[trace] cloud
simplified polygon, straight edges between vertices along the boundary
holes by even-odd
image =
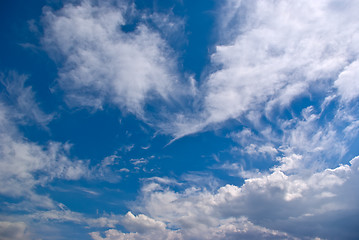
[[[54,180],[59,180],[71,181],[83,179],[95,179],[101,181],[116,182],[120,179],[119,175],[112,171],[112,166],[118,164],[119,156],[113,155],[106,157],[99,163],[91,167],[89,160],[75,159],[71,157],[71,150],[72,144],[57,142],[50,140],[45,144],[40,144],[24,137],[19,125],[24,126],[35,123],[45,128],[53,116],[43,113],[35,98],[35,94],[30,86],[25,86],[26,76],[13,72],[1,75],[1,82],[7,90],[2,92],[0,96],[0,195],[3,200],[1,208],[3,212],[0,217],[4,221],[0,222],[0,239],[29,239],[42,231],[36,228],[40,225],[45,226],[49,223],[57,223],[69,222],[92,227],[115,227],[119,221],[116,216],[106,214],[97,218],[92,218],[70,210],[64,205],[57,202],[50,196],[44,193],[51,185]],[[90,194],[98,194],[88,189],[79,189]],[[45,231],[53,231],[50,225]],[[20,218],[22,222],[17,222]]]
[[[0,160],[1,172],[1,182],[0,193],[9,196],[23,196],[32,195],[35,186],[45,185],[49,182],[56,178],[71,180],[76,180],[87,175],[88,171],[87,163],[80,160],[76,161],[70,160],[66,155],[62,144],[51,141],[47,147],[43,147],[36,144],[8,134],[1,128],[0,152],[1,162]]]
[[[27,227],[25,223],[23,222],[10,222],[0,221],[0,238],[3,240],[22,240],[29,239],[26,233],[26,229]]]
[[[67,103],[71,106],[82,106],[100,109],[106,104],[113,104],[124,110],[135,114],[139,117],[143,117],[145,106],[156,100],[165,101],[176,98],[177,92],[182,92],[181,88],[175,89],[177,79],[174,59],[172,55],[172,51],[160,34],[154,31],[139,20],[133,31],[126,31],[121,28],[127,24],[127,18],[131,19],[133,14],[140,14],[132,6],[122,3],[112,4],[106,1],[97,4],[93,1],[85,0],[76,5],[67,4],[57,12],[47,8],[44,13],[43,21],[45,28],[45,34],[43,38],[43,42],[47,50],[59,63],[59,72],[58,85],[65,91]]]
[[[54,203],[48,196],[36,194],[36,187],[43,187],[55,179],[76,180],[89,176],[91,171],[88,166],[88,162],[80,160],[73,160],[69,158],[69,151],[70,145],[66,143],[64,144],[58,142],[50,141],[44,146],[24,138],[18,127],[18,123],[24,125],[35,123],[45,126],[53,117],[42,112],[35,99],[35,94],[30,86],[25,87],[26,76],[18,74],[15,72],[11,72],[6,76],[2,74],[2,81],[7,91],[2,93],[0,103],[0,194],[3,196],[18,198],[22,200],[15,204],[7,203],[9,208],[20,208],[25,211],[34,208],[32,207],[50,208],[54,207]]]
[[[228,0],[224,3],[220,13],[218,27],[219,41],[211,58],[211,71],[200,87],[201,96],[199,101],[201,106],[195,115],[178,115],[173,128],[175,137],[181,137],[185,135],[200,131],[209,126],[224,122],[229,119],[238,119],[242,121],[252,111],[258,112],[260,116],[272,120],[283,115],[284,110],[293,108],[293,104],[296,100],[321,96],[323,101],[325,97],[333,96],[338,88],[338,93],[345,101],[355,98],[357,94],[355,80],[357,76],[356,66],[359,54],[359,48],[357,44],[359,37],[359,32],[357,28],[358,16],[355,11],[358,7],[357,1],[336,1],[328,0],[295,2],[282,0],[278,1],[267,1],[263,0],[251,1]]]
[[[346,67],[343,72],[341,72],[338,78],[335,82],[335,85],[338,89],[340,95],[344,101],[349,101],[353,100],[358,97],[359,93],[358,80],[359,82],[359,60],[356,60]]]
[[[38,211],[28,215],[25,217],[31,220],[40,221],[45,224],[51,222],[69,222],[74,223],[79,225],[83,225],[91,227],[102,227],[113,228],[120,223],[120,217],[115,215],[104,214],[100,217],[96,218],[87,217],[87,216],[81,213],[72,211],[65,206],[65,205],[60,203],[57,207],[51,210],[47,211]]]
[[[240,238],[251,239],[312,239],[317,237],[327,239],[353,239],[359,237],[356,230],[359,222],[357,217],[359,210],[356,203],[359,199],[359,195],[354,189],[359,179],[359,157],[353,158],[348,165],[341,165],[332,169],[328,168],[320,170],[303,169],[300,165],[301,155],[291,155],[279,159],[279,164],[266,173],[262,172],[252,173],[241,187],[228,184],[212,191],[202,187],[185,184],[182,191],[173,191],[165,181],[146,182],[142,190],[142,195],[133,206],[133,210],[144,213],[136,216],[130,212],[125,215],[121,223],[130,233],[126,233],[113,229],[107,231],[104,238],[97,231],[91,234],[94,240],[103,239],[166,239],[170,230],[174,235],[176,239],[236,239]],[[339,224],[344,216],[347,224]],[[150,235],[153,231],[157,232],[155,236]]]
[[[230,219],[217,228],[207,229],[210,232],[202,232],[201,235],[194,235],[187,233],[183,233],[181,229],[177,230],[166,229],[166,224],[160,221],[152,219],[145,215],[141,214],[137,216],[133,215],[130,211],[123,218],[122,224],[131,232],[127,233],[124,233],[115,229],[110,229],[105,232],[105,238],[101,237],[100,232],[95,232],[89,233],[94,240],[110,240],[133,239],[133,240],[142,239],[150,240],[155,239],[169,239],[173,240],[192,239],[236,239],[240,238],[253,239],[258,239],[258,237],[269,239],[288,239],[288,235],[277,231],[273,231],[262,227],[255,226],[245,218],[235,219]]]
[[[0,82],[5,88],[6,92],[2,96],[4,101],[10,102],[13,107],[13,111],[11,113],[13,118],[20,122],[22,121],[33,122],[40,125],[44,127],[53,119],[54,115],[45,113],[39,108],[39,104],[36,100],[36,98],[31,86],[24,86],[29,76],[21,75],[14,71],[11,71],[6,74],[0,74]]]

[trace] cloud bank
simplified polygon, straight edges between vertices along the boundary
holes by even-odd
[[[301,156],[297,155],[281,158],[280,164],[265,173],[258,173],[254,176],[247,178],[242,186],[226,185],[214,191],[200,186],[189,186],[181,191],[174,191],[168,181],[156,181],[159,179],[153,179],[144,184],[140,197],[135,204],[134,210],[144,213],[136,216],[129,212],[121,224],[131,233],[125,233],[115,229],[107,230],[103,238],[98,231],[90,234],[96,240],[104,239],[108,240],[131,239],[236,239],[240,238],[255,239],[357,239],[358,215],[359,210],[356,203],[359,199],[359,194],[354,190],[359,177],[359,158],[357,157],[351,160],[349,165],[342,165],[333,169],[324,169],[320,171],[312,171],[300,168]],[[291,173],[296,169],[297,173]]]

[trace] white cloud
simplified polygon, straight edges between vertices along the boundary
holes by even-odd
[[[121,27],[127,24],[125,16],[136,10],[124,3],[111,4],[107,2],[96,3],[85,0],[78,5],[68,4],[58,11],[46,10],[43,20],[45,27],[45,34],[43,41],[49,53],[53,55],[58,61],[60,66],[58,83],[61,88],[65,90],[67,97],[66,102],[72,106],[88,106],[100,110],[105,103],[115,104],[123,110],[128,111],[143,117],[145,105],[156,99],[168,100],[176,97],[176,92],[182,92],[181,88],[175,90],[177,80],[174,60],[171,54],[171,50],[161,36],[139,21],[134,31],[130,32],[123,31]]]
[[[338,78],[335,82],[335,86],[338,87],[339,94],[342,96],[343,100],[347,101],[354,100],[359,94],[359,83],[358,85],[359,79],[359,60],[356,60],[345,68],[343,72],[341,72]]]
[[[94,240],[106,239],[107,240],[134,239],[154,239],[165,240],[170,239],[168,240],[182,239],[180,235],[175,231],[170,230],[166,228],[166,224],[160,221],[155,220],[145,215],[141,214],[137,216],[133,215],[130,211],[122,217],[121,222],[123,226],[131,232],[129,233],[124,233],[115,229],[111,229],[105,232],[105,238],[101,237],[99,232],[94,232],[90,233],[90,234]]]
[[[88,174],[88,170],[87,163],[80,160],[76,161],[71,161],[64,153],[63,146],[59,143],[50,142],[50,144],[45,148],[34,143],[29,142],[20,138],[15,138],[4,133],[4,129],[1,129],[1,142],[0,140],[1,158],[0,165],[1,170],[0,193],[11,196],[25,196],[29,194],[31,195],[34,188],[36,186],[44,185],[55,178],[58,178],[70,180],[75,180],[85,176]]]
[[[246,219],[247,218],[242,217],[238,219],[232,218],[222,222],[222,224],[216,228],[209,228],[199,234],[195,232],[187,233],[180,230],[182,229],[176,230],[166,229],[166,224],[160,221],[152,219],[145,215],[141,214],[136,216],[129,212],[124,216],[123,225],[131,232],[127,233],[124,233],[115,229],[111,229],[105,232],[105,238],[101,237],[100,232],[95,232],[89,233],[94,240],[112,240],[131,239],[135,240],[144,239],[148,240],[161,239],[179,240],[186,239],[236,239],[240,238],[251,239],[258,239],[258,237],[268,239],[291,239],[287,234],[267,229],[262,227],[256,226]],[[198,227],[199,223],[195,223]]]
[[[124,217],[122,220],[122,223],[129,231],[142,233],[151,230],[164,230],[166,226],[163,222],[157,221],[146,216],[142,214],[141,214],[137,216],[133,215],[130,211]]]
[[[234,38],[228,39],[229,44],[217,46],[217,50],[212,57],[214,63],[222,66],[221,70],[217,71],[211,75],[207,83],[206,109],[208,109],[210,118],[215,122],[238,116],[247,110],[259,106],[267,101],[275,101],[282,105],[287,105],[297,96],[306,92],[310,84],[316,84],[321,81],[334,80],[351,60],[358,57],[359,49],[356,43],[359,33],[356,28],[357,16],[353,12],[358,2],[346,1],[345,10],[331,7],[334,1],[323,0],[314,2],[262,1],[241,1],[237,9],[231,9],[231,11],[241,11],[245,16],[234,15],[237,19],[231,19],[232,24],[227,27],[238,29],[238,33]],[[243,17],[245,21],[240,21]]]
[[[7,98],[6,100],[10,102],[13,107],[12,112],[7,114],[11,114],[14,119],[20,122],[25,121],[29,122],[29,120],[45,127],[53,118],[53,114],[45,114],[39,107],[34,93],[31,86],[24,86],[29,76],[21,75],[14,71],[11,71],[6,74],[0,74],[0,83],[4,86],[6,90],[6,94],[1,97]]]
[[[309,239],[317,237],[332,239],[358,238],[356,229],[358,209],[357,204],[359,197],[355,189],[359,179],[359,157],[352,159],[349,165],[342,165],[336,168],[317,171],[302,169],[299,163],[301,156],[297,155],[292,155],[280,159],[280,164],[267,173],[252,173],[242,186],[226,185],[213,192],[201,187],[189,186],[179,193],[173,190],[164,182],[148,182],[144,185],[141,198],[132,206],[135,210],[144,213],[136,216],[129,212],[120,223],[131,232],[127,233],[112,229],[106,232],[104,238],[97,232],[91,234],[93,239],[166,239],[170,230],[179,239],[236,239],[240,238],[251,239]],[[347,216],[348,225],[336,223],[341,222],[343,216]],[[157,236],[150,235],[154,230]]]
[[[45,224],[51,222],[69,222],[81,225],[86,225],[90,227],[102,227],[113,228],[120,223],[120,217],[115,215],[104,214],[100,217],[96,218],[92,218],[88,217],[81,213],[72,211],[64,205],[60,203],[57,207],[51,210],[47,211],[37,211],[25,217],[31,220],[40,221]]]
[[[80,160],[73,161],[68,156],[70,145],[51,141],[45,146],[32,142],[24,137],[18,128],[17,124],[30,124],[34,122],[43,126],[45,126],[53,117],[42,112],[35,99],[35,95],[30,86],[25,87],[26,76],[11,72],[8,76],[2,75],[2,82],[6,88],[6,92],[1,95],[0,108],[0,195],[25,198],[17,204],[9,204],[13,207],[19,207],[26,211],[34,207],[53,208],[54,202],[47,196],[37,195],[35,187],[45,186],[54,179],[76,180],[83,177],[89,177],[91,171],[88,167],[88,162]]]
[[[224,5],[220,14],[218,27],[219,43],[211,57],[213,70],[199,89],[201,93],[201,108],[195,116],[188,115],[184,116],[179,115],[175,123],[175,138],[203,130],[206,126],[210,126],[234,118],[242,120],[248,116],[250,112],[255,111],[259,113],[259,117],[265,117],[271,120],[276,119],[285,108],[291,108],[294,100],[304,97],[310,98],[313,94],[320,94],[323,98],[334,96],[336,87],[343,99],[349,100],[357,96],[355,80],[357,77],[356,68],[359,51],[358,43],[359,33],[357,26],[359,18],[356,12],[358,1],[338,1],[328,0],[295,2],[282,0],[278,1],[267,1],[263,0],[251,1],[228,0]]]

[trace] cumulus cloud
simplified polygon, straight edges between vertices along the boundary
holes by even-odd
[[[256,226],[244,217],[237,219],[233,218],[222,222],[224,223],[216,228],[209,228],[197,235],[192,233],[184,232],[180,229],[176,230],[166,229],[166,223],[150,218],[146,215],[140,214],[137,217],[130,212],[124,216],[123,225],[131,232],[127,233],[113,229],[107,230],[105,233],[105,237],[101,237],[100,232],[95,232],[89,233],[94,240],[112,240],[131,239],[135,240],[144,239],[148,240],[157,239],[168,239],[172,240],[193,239],[236,239],[240,238],[253,239],[258,239],[258,237],[269,239],[289,239],[287,234],[267,229],[262,227]]]
[[[144,113],[143,108],[153,100],[168,100],[175,97],[180,88],[174,92],[177,80],[174,59],[166,42],[160,35],[140,21],[133,31],[126,31],[121,28],[127,24],[127,18],[133,14],[139,14],[133,7],[124,3],[107,1],[99,3],[85,0],[76,5],[67,3],[62,9],[55,11],[49,9],[45,10],[43,20],[45,27],[43,42],[47,50],[59,63],[59,74],[58,85],[65,91],[67,103],[72,106],[85,106],[97,109],[101,109],[105,103],[113,104],[142,118]]]
[[[303,169],[300,165],[301,155],[291,155],[279,159],[279,164],[271,169],[268,173],[252,173],[242,186],[226,185],[219,188],[215,191],[211,191],[205,188],[192,186],[186,187],[180,192],[172,190],[170,185],[166,185],[166,181],[147,182],[142,190],[142,195],[133,208],[137,211],[144,213],[136,216],[130,212],[124,216],[121,223],[130,233],[124,233],[114,229],[107,230],[103,238],[99,232],[95,232],[90,235],[96,240],[103,239],[203,239],[309,239],[317,238],[332,239],[353,239],[358,237],[356,229],[358,225],[358,208],[356,203],[359,199],[359,195],[354,189],[359,179],[359,157],[352,159],[348,165],[341,165],[332,169],[328,168],[317,171]],[[340,224],[344,215],[347,224]],[[169,232],[174,233],[173,238],[169,237]],[[151,235],[152,232],[156,232],[155,236]]]

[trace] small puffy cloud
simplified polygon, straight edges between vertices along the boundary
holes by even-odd
[[[163,222],[157,221],[148,217],[145,215],[141,214],[137,216],[133,215],[130,211],[124,217],[122,220],[122,224],[126,227],[125,228],[132,232],[137,232],[142,233],[151,230],[164,230],[166,226]]]
[[[135,240],[144,239],[148,240],[153,239],[163,240],[167,239],[172,240],[178,240],[182,239],[181,235],[175,230],[166,229],[166,224],[160,221],[151,218],[145,215],[141,214],[137,216],[133,215],[130,211],[124,216],[122,217],[121,224],[131,233],[124,233],[115,229],[111,229],[105,232],[105,238],[101,237],[99,232],[90,233],[91,237],[95,240],[112,240],[133,239]]]

